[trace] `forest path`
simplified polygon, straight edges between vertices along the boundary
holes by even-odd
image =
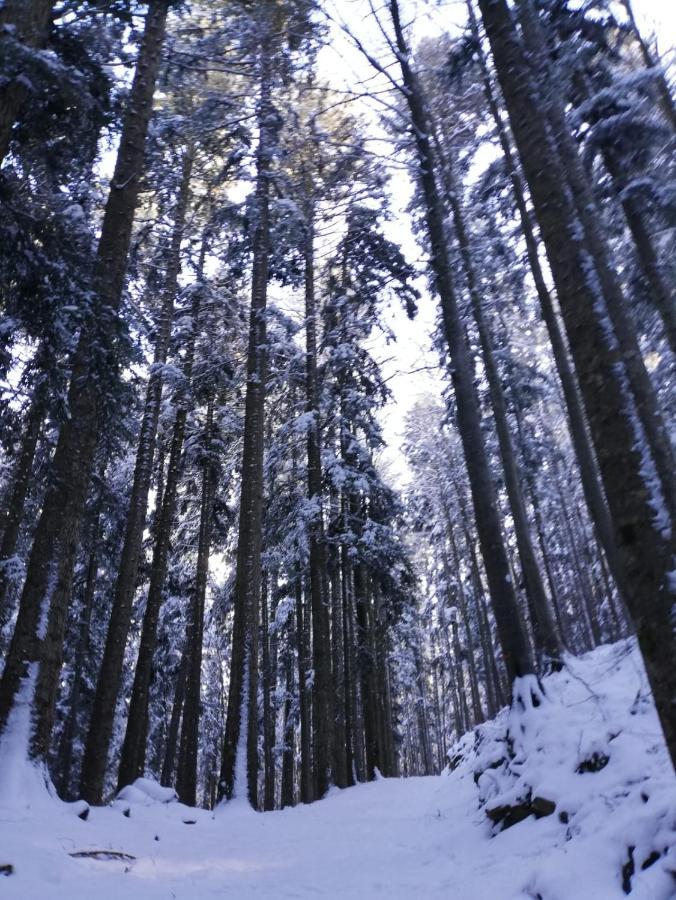
[[[133,805],[129,819],[116,808],[95,808],[85,823],[76,818],[68,807],[52,804],[44,807],[45,818],[27,812],[11,821],[0,808],[0,863],[11,862],[16,872],[0,884],[2,896],[30,900],[57,898],[104,900],[110,898],[200,900],[204,898],[294,898],[317,897],[457,898],[461,900],[522,896],[523,866],[515,863],[514,854],[524,855],[523,832],[516,842],[508,832],[489,842],[486,819],[477,811],[476,790],[469,776],[382,780],[343,791],[334,791],[324,802],[261,815],[236,802],[214,814],[176,804]],[[112,850],[132,855],[136,860],[73,857],[69,854],[89,850]]]
[[[361,900],[623,900],[629,848],[634,855],[631,900],[675,900],[676,857],[676,784],[635,642],[621,642],[567,662],[565,670],[546,678],[546,701],[530,715],[520,716],[520,760],[508,774],[489,765],[504,752],[504,736],[511,714],[507,709],[482,727],[478,743],[471,732],[453,749],[463,757],[456,769],[445,777],[385,779],[341,791],[334,788],[324,801],[260,815],[238,799],[213,813],[172,802],[173,792],[143,778],[112,806],[93,808],[86,822],[77,817],[78,807],[51,798],[37,769],[26,761],[18,725],[16,746],[6,739],[0,766],[0,900],[168,900],[326,898]],[[482,770],[481,789],[495,806],[530,792],[555,802],[561,813],[536,820],[533,816],[493,837],[474,780],[475,770]],[[581,762],[604,761],[588,770]],[[14,867],[8,878],[2,875],[4,865]]]

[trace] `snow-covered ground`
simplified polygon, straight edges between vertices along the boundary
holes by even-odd
[[[0,878],[0,898],[90,900],[164,898],[199,900],[212,897],[253,898],[454,898],[458,900],[537,898],[544,900],[607,900],[624,897],[623,884],[635,899],[667,900],[676,896],[676,782],[664,747],[638,655],[627,643],[599,649],[546,681],[547,700],[517,720],[506,712],[465,739],[456,747],[456,769],[440,777],[383,780],[332,794],[322,803],[259,815],[237,801],[213,813],[164,802],[165,794],[147,782],[139,784],[111,807],[92,809],[86,822],[77,817],[77,807],[50,798],[34,772],[12,759],[14,788],[0,796],[0,866],[12,865],[13,873]],[[498,833],[484,811],[501,805],[531,802],[536,796],[556,804],[555,812],[538,819],[532,816]]]

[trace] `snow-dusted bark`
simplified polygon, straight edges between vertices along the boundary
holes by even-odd
[[[480,0],[480,5],[512,127],[557,288],[565,324],[614,525],[622,568],[623,592],[637,630],[660,717],[672,755],[676,760],[676,715],[672,699],[676,694],[676,681],[673,615],[675,598],[673,528],[663,514],[659,482],[650,471],[650,452],[636,418],[634,402],[587,243],[587,232],[579,227],[578,210],[567,187],[568,178],[542,113],[535,114],[540,102],[532,84],[524,48],[505,0]]]
[[[40,664],[36,685],[32,755],[41,758],[48,752],[59,672],[72,569],[102,417],[116,330],[116,315],[120,305],[143,164],[145,141],[152,110],[152,101],[160,65],[168,6],[163,0],[150,3],[115,167],[103,218],[94,271],[95,304],[82,332],[74,355],[68,401],[69,416],[63,424],[49,474],[49,484],[34,536],[19,612],[0,687],[0,724],[4,725],[28,663],[37,660]],[[40,618],[47,600],[50,575],[58,571],[59,589],[53,593],[46,637],[38,634]]]

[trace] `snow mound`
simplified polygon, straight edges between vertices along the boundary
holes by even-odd
[[[141,804],[147,806],[155,804],[166,804],[176,802],[178,797],[175,791],[171,788],[161,786],[158,782],[151,778],[145,777],[138,777],[133,784],[121,789],[116,796],[116,800],[132,804]]]
[[[621,896],[620,891],[645,900],[666,900],[676,897],[676,784],[640,656],[633,639],[597,649],[583,658],[567,658],[563,671],[546,678],[539,705],[514,706],[466,736],[449,752],[449,772],[456,777],[471,776],[477,788],[479,808],[486,813],[494,837],[510,829],[527,831],[530,839],[534,827],[551,835],[553,846],[530,882],[526,896],[551,899],[578,896]],[[571,872],[585,875],[578,895],[569,883]]]

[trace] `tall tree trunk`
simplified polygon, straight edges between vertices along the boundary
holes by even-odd
[[[470,686],[475,724],[485,721],[479,693],[474,643],[465,590],[460,573],[460,559],[454,533],[447,510],[445,510],[446,516],[446,533],[451,552],[453,567],[458,574],[457,581],[458,588],[457,593],[457,600],[465,631],[467,643],[467,651]],[[450,584],[451,567],[447,558],[444,553],[443,562],[447,580]]]
[[[186,393],[179,401],[175,417],[161,510],[156,524],[148,593],[143,619],[141,635],[118,774],[118,790],[144,774],[149,698],[153,663],[157,642],[157,633],[167,571],[171,534],[174,523],[178,490],[181,473],[186,424],[191,399],[189,395],[194,357],[196,331],[194,325],[184,363],[184,389]],[[199,292],[195,292],[193,307],[193,324],[199,319]]]
[[[559,296],[563,316],[612,517],[623,570],[622,589],[635,624],[657,708],[672,757],[676,762],[676,709],[672,701],[676,693],[676,640],[670,623],[674,604],[673,569],[673,540],[655,514],[655,501],[660,502],[658,485],[647,482],[646,471],[652,461],[644,436],[637,429],[633,398],[623,372],[623,357],[611,334],[598,281],[593,278],[594,259],[589,255],[587,228],[581,234],[577,212],[566,189],[568,180],[540,107],[540,100],[532,85],[525,50],[518,37],[506,0],[479,0],[484,23],[492,48],[496,67]]]
[[[191,600],[186,638],[186,650],[188,661],[177,778],[177,791],[180,801],[191,806],[196,805],[198,743],[201,702],[200,697],[205,604],[211,543],[214,498],[216,485],[213,456],[214,422],[214,397],[208,399],[204,429],[204,442],[206,457],[203,464],[200,516],[195,583]]]
[[[177,670],[172,711],[166,741],[161,776],[161,785],[170,786],[174,783],[174,772],[176,765],[177,750],[186,690],[186,678],[189,660],[185,648]]]
[[[343,640],[342,591],[338,544],[334,541],[328,546],[328,566],[330,586],[331,610],[331,639],[334,703],[334,731],[333,754],[334,758],[333,767],[336,786],[343,788],[348,786],[348,772],[345,707],[344,655]],[[331,491],[331,519],[334,523],[340,519],[340,503],[337,491]]]
[[[550,562],[550,551],[543,522],[536,481],[532,465],[524,462],[523,469],[525,473],[526,489],[532,508],[543,564],[547,578],[559,635],[566,647],[567,634],[563,619],[557,585],[552,573]],[[524,424],[518,398],[513,398],[512,410],[516,424],[522,459],[525,457],[526,443]]]
[[[229,692],[220,781],[221,796],[229,799],[233,796],[237,755],[240,750],[240,728],[243,704],[248,705],[246,743],[248,798],[254,810],[258,804],[258,767],[257,722],[259,599],[261,574],[266,357],[266,314],[270,240],[269,210],[271,162],[275,140],[274,129],[275,116],[271,96],[271,54],[273,47],[269,25],[262,42],[260,55],[261,75],[258,115],[259,138],[256,159],[256,222],[252,242],[253,263],[245,409],[239,527],[234,592],[234,614]],[[239,791],[243,792],[245,786],[240,784]]]
[[[11,140],[12,130],[30,94],[29,88],[21,78],[25,66],[21,65],[21,57],[27,52],[41,49],[47,42],[52,25],[52,12],[55,0],[5,0],[0,9],[0,49],[7,60],[10,42],[14,46],[12,55],[17,57],[18,66],[15,77],[10,77],[0,88],[0,165],[7,154]]]
[[[353,646],[351,642],[351,602],[353,581],[351,560],[347,544],[345,540],[340,549],[341,572],[341,613],[342,635],[341,639],[344,698],[345,742],[347,786],[353,785],[355,780],[354,732],[355,714],[355,675],[353,661]],[[349,505],[344,495],[341,499],[341,513],[344,523],[345,533],[349,526],[347,520]],[[345,449],[343,443],[340,448],[344,458]]]
[[[453,485],[457,499],[465,544],[470,560],[470,567],[472,584],[485,668],[487,693],[492,696],[491,702],[494,703],[494,712],[505,706],[506,701],[495,651],[493,645],[490,625],[476,546],[472,535],[463,491],[455,480]]]
[[[174,305],[181,262],[181,248],[190,193],[190,184],[193,162],[193,150],[189,149],[184,153],[181,180],[174,216],[172,236],[158,318],[154,360],[147,386],[121,557],[119,562],[103,657],[98,676],[92,716],[86,742],[80,788],[83,797],[93,804],[101,800],[110,741],[112,736],[116,705],[123,668],[125,650],[131,624],[133,599],[136,589],[147,511],[162,394],[162,367],[166,362],[171,333]],[[193,321],[193,335],[191,339],[194,347],[195,318]]]
[[[99,561],[101,527],[100,518],[102,502],[100,497],[95,511],[91,534],[86,578],[79,622],[77,644],[73,664],[72,686],[68,703],[68,714],[61,739],[58,766],[60,792],[63,797],[70,797],[72,774],[73,752],[77,734],[77,725],[80,711],[84,669],[90,643],[90,630]]]
[[[307,471],[309,500],[316,505],[313,518],[309,525],[309,558],[312,613],[314,678],[313,685],[313,752],[317,799],[323,797],[333,780],[334,704],[331,666],[332,656],[329,617],[329,604],[322,504],[322,475],[317,370],[317,324],[314,277],[314,212],[311,208],[306,217],[305,270],[306,388],[305,411],[313,417],[307,433]]]
[[[354,592],[356,617],[357,639],[356,643],[365,748],[366,780],[373,780],[379,762],[376,715],[376,700],[373,689],[374,662],[370,638],[369,617],[369,593],[368,576],[365,565],[359,561],[354,569]]]
[[[649,300],[654,306],[662,320],[663,329],[672,353],[676,354],[676,292],[672,284],[668,283],[663,274],[655,247],[646,225],[644,215],[636,198],[624,190],[625,186],[622,170],[623,166],[621,157],[613,147],[607,147],[603,152],[604,163],[611,177],[635,246],[637,261],[647,289]]]
[[[588,282],[594,282],[596,292],[601,295],[617,341],[627,377],[635,403],[634,412],[642,427],[669,517],[676,520],[676,464],[670,438],[665,426],[655,391],[645,366],[638,341],[635,325],[616,273],[611,266],[609,250],[602,240],[603,229],[592,189],[581,163],[576,145],[566,119],[564,107],[550,73],[549,57],[541,26],[530,0],[519,0],[517,7],[528,60],[534,65],[539,85],[545,85],[538,98],[549,125],[550,140],[556,141],[554,147],[571,193],[575,216],[582,229],[582,237],[591,267],[588,271]]]
[[[144,149],[157,75],[160,67],[167,11],[167,0],[154,0],[149,6],[143,38],[125,116],[114,174],[103,218],[94,271],[95,306],[83,329],[74,355],[68,399],[69,416],[62,425],[49,476],[49,483],[34,536],[17,620],[0,686],[0,727],[4,727],[23,677],[31,673],[36,680],[32,704],[34,713],[30,753],[35,759],[44,760],[49,748],[67,608],[69,572],[77,545],[103,410],[115,362],[116,317],[122,295],[131,235],[144,159]],[[62,591],[50,591],[50,582],[57,578]],[[39,636],[41,619],[48,624],[44,639]]]
[[[526,203],[525,192],[512,148],[512,143],[498,106],[479,35],[472,0],[467,0],[471,28],[476,41],[484,91],[488,107],[494,122],[514,196],[530,269],[536,290],[543,320],[547,329],[554,360],[564,397],[571,437],[577,459],[585,497],[599,541],[604,550],[610,569],[617,584],[621,582],[620,567],[610,515],[603,490],[575,376],[570,364],[568,351],[551,295],[547,287],[539,258],[538,243],[531,214]]]
[[[270,643],[271,639],[270,622],[273,617],[270,610],[271,599],[268,587],[269,575],[264,570],[263,574],[260,604],[261,608],[261,634],[262,650],[261,654],[263,707],[263,811],[274,811],[275,799],[275,760],[274,756],[275,742],[275,728],[276,712],[273,683],[271,668],[271,652]]]
[[[309,628],[307,627],[302,576],[298,571],[295,581],[295,607],[297,642],[299,715],[300,723],[300,797],[301,803],[310,803],[314,799],[312,769],[311,695],[308,686],[308,664],[310,660],[309,639]]]
[[[435,279],[435,287],[440,298],[445,335],[451,359],[451,372],[457,408],[459,428],[471,487],[478,532],[503,654],[510,679],[532,674],[534,666],[510,574],[506,550],[502,539],[500,519],[480,421],[479,403],[474,382],[471,359],[461,320],[453,283],[445,233],[443,207],[439,194],[430,137],[431,129],[417,78],[409,63],[409,53],[400,20],[397,0],[389,0],[406,97],[417,151],[420,181],[425,201],[425,217],[431,248],[431,264]]]
[[[518,470],[511,436],[502,384],[494,354],[492,338],[485,318],[466,225],[455,176],[453,161],[444,157],[440,147],[439,152],[447,188],[446,195],[452,214],[456,236],[465,274],[470,301],[479,337],[497,436],[506,490],[513,521],[518,552],[524,580],[536,651],[542,666],[560,665],[563,647],[553,619],[534,549],[524,501],[520,474]]]
[[[287,630],[286,645],[284,652],[285,698],[283,709],[283,744],[281,790],[280,804],[282,809],[294,805],[294,768],[295,746],[295,717],[293,713],[294,683],[294,656],[293,652],[294,640],[293,616],[289,616],[287,622]],[[295,649],[300,653],[300,646]]]

